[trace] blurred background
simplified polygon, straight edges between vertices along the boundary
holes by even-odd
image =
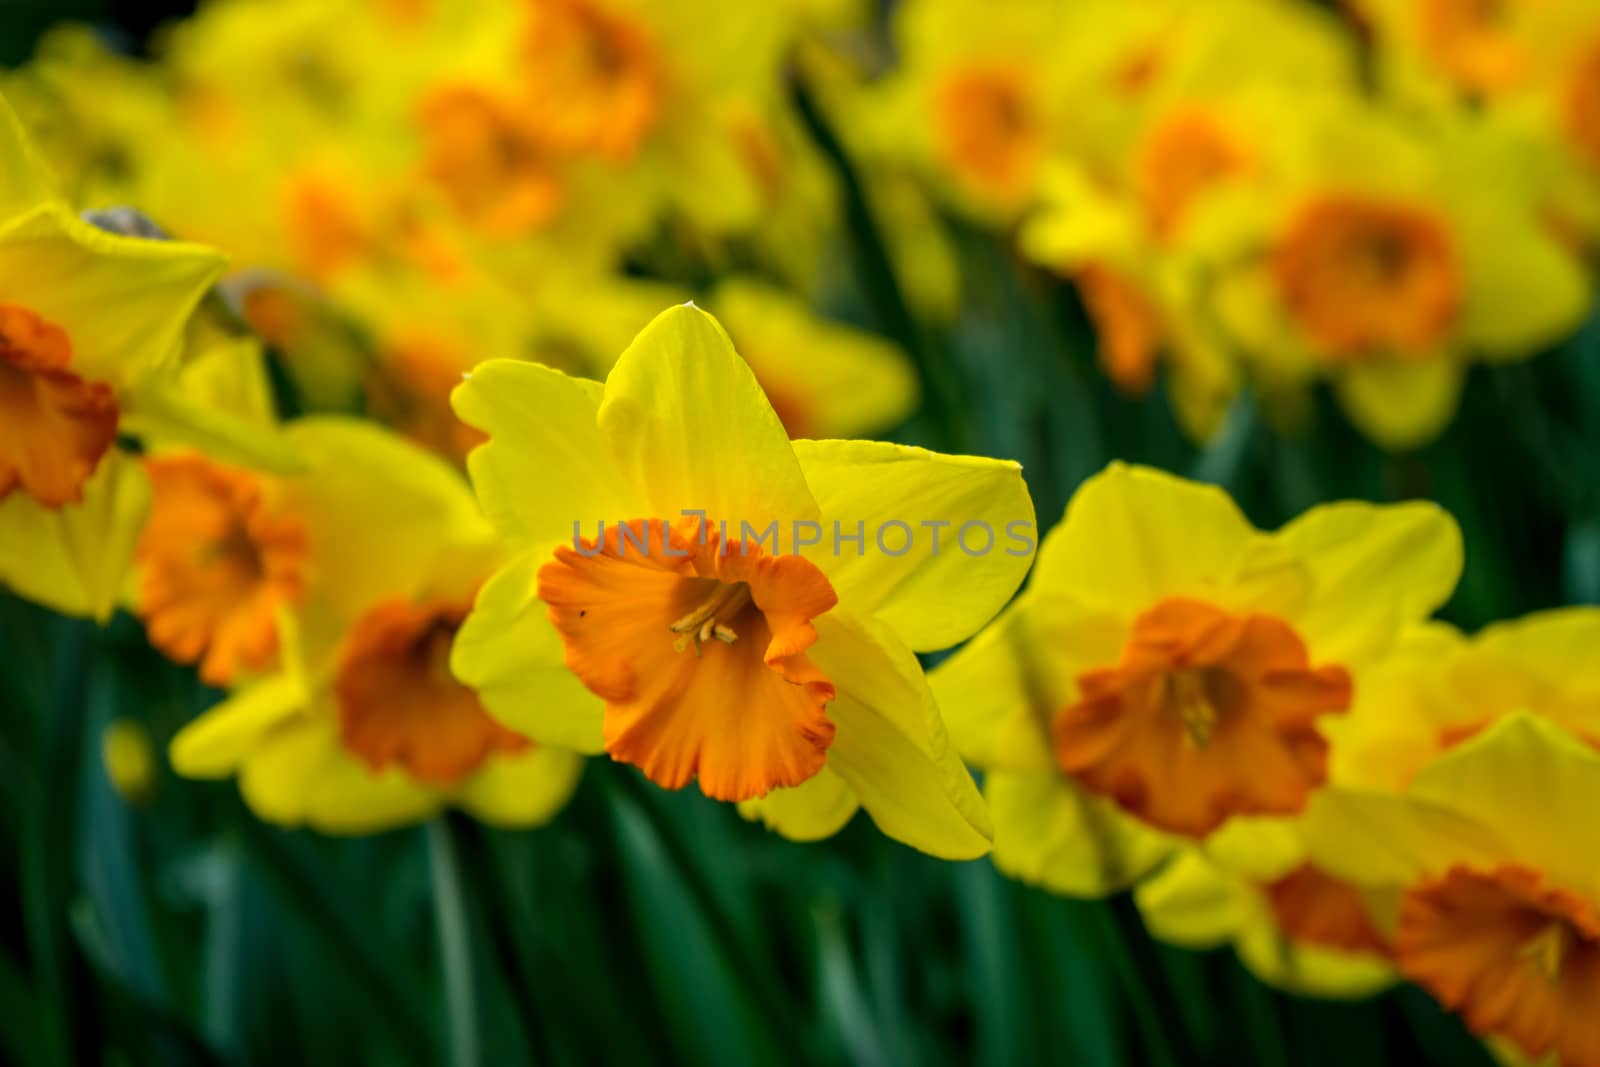
[[[1356,1004],[1304,1000],[1272,990],[1242,970],[1229,949],[1189,952],[1151,942],[1130,899],[1069,901],[1005,880],[985,861],[943,864],[884,838],[862,817],[821,845],[793,845],[695,792],[661,792],[628,767],[592,760],[567,810],[539,830],[498,831],[459,815],[362,839],[267,826],[246,809],[233,782],[186,782],[166,767],[166,740],[219,696],[149,647],[138,622],[121,614],[107,627],[61,618],[0,591],[0,1020],[4,1058],[15,1063],[696,1063],[1467,1064],[1491,1062],[1460,1022],[1405,985]],[[649,314],[684,294],[710,300],[750,360],[724,282],[751,278],[865,343],[887,345],[898,368],[841,387],[882,391],[880,424],[836,431],[1021,461],[1043,527],[1055,522],[1077,484],[1116,457],[1226,486],[1256,524],[1271,529],[1322,500],[1432,498],[1460,520],[1468,548],[1465,577],[1443,617],[1467,628],[1549,606],[1600,602],[1600,324],[1590,312],[1462,375],[1459,397],[1434,427],[1400,446],[1345,414],[1350,398],[1315,375],[1249,370],[1199,414],[1167,385],[1186,372],[1163,363],[1156,387],[1130,388],[1107,339],[1121,320],[1069,259],[1094,239],[1018,223],[1035,206],[1073,218],[1071,176],[1041,176],[1022,209],[927,176],[915,149],[877,139],[900,122],[891,86],[870,120],[864,103],[919,37],[893,34],[894,11],[821,3],[797,6],[757,105],[763,138],[741,158],[783,189],[741,221],[717,219],[715,161],[674,182],[640,221],[621,221],[632,178],[607,176],[563,202],[607,230],[601,251],[541,236],[466,246],[502,276],[550,275],[551,309],[519,341],[527,355],[598,374]],[[246,229],[290,230],[267,201],[230,186],[221,221],[183,208],[229,179],[229,152],[213,158],[139,111],[151,86],[118,64],[165,61],[200,78],[238,61],[263,78],[279,54],[327,58],[279,39],[314,21],[308,5],[217,5],[258,19],[190,42],[161,27],[194,12],[195,4],[0,1],[4,90],[84,205],[120,193],[175,233],[217,243],[264,274],[229,295],[264,337],[280,412],[345,409],[389,421],[397,409],[364,369],[374,360],[407,388],[403,360],[384,364],[386,304],[424,290],[335,277],[334,252],[274,247]],[[280,279],[315,277],[343,324],[311,338],[275,334],[250,297],[299,289]],[[1347,43],[1361,84],[1385,83],[1372,24],[1307,2]],[[433,39],[428,60],[395,53],[442,79],[484,33],[461,26]],[[615,279],[616,292],[575,294],[567,272]],[[340,176],[349,162],[331,153],[302,162]],[[271,169],[275,143],[238,165]],[[384,169],[390,143],[352,163]],[[756,367],[782,415],[778,378]]]

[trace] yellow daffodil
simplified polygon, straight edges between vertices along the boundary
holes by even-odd
[[[1297,995],[1344,999],[1365,997],[1385,988],[1397,980],[1388,957],[1390,944],[1372,913],[1379,904],[1356,887],[1307,862],[1272,880],[1260,880],[1239,874],[1207,858],[1202,849],[1183,849],[1134,891],[1147,931],[1163,942],[1200,951],[1230,944],[1245,967],[1266,983]]]
[[[138,416],[158,421],[162,395],[178,366],[187,321],[225,264],[219,255],[197,245],[115,236],[79,219],[49,192],[52,187],[7,105],[0,102],[0,331],[0,583],[57,611],[103,619],[110,613],[147,505],[149,491],[137,465],[116,446],[117,437]]]
[[[601,385],[526,363],[498,361],[479,366],[455,395],[457,413],[490,438],[468,461],[481,505],[517,555],[483,589],[457,643],[453,667],[504,724],[536,741],[628,761],[665,788],[697,785],[792,838],[811,839],[832,835],[860,805],[887,834],[938,856],[970,858],[988,851],[991,831],[982,799],[945,735],[942,718],[913,652],[948,647],[971,633],[1010,597],[1030,559],[1031,504],[1016,464],[865,442],[790,441],[754,376],[714,319],[691,305],[666,311],[640,333]]]
[[[371,832],[424,819],[450,805],[488,821],[508,825],[541,824],[563,806],[582,768],[578,756],[532,743],[491,720],[474,694],[450,675],[448,658],[475,591],[494,566],[499,554],[462,478],[443,461],[374,426],[330,417],[299,420],[286,429],[309,469],[302,475],[268,479],[249,475],[189,453],[151,459],[156,504],[141,552],[139,612],[158,648],[183,661],[200,660],[202,678],[235,687],[233,694],[190,724],[172,741],[171,760],[178,773],[199,779],[237,776],[246,802],[262,820],[338,833]]]
[[[1424,445],[1449,424],[1469,361],[1523,359],[1574,331],[1590,305],[1589,283],[1578,259],[1544,223],[1539,195],[1541,167],[1491,124],[1468,122],[1464,115],[1421,126],[1344,96],[1293,100],[1298,116],[1278,154],[1279,178],[1271,195],[1253,189],[1207,215],[1211,253],[1231,265],[1215,290],[1216,310],[1266,390],[1292,389],[1312,380],[1330,380],[1351,420],[1379,445],[1396,450]]]
[[[1600,1061],[1600,1018],[1592,1008],[1600,999],[1600,880],[1593,860],[1600,843],[1593,818],[1600,801],[1600,753],[1551,720],[1519,710],[1445,752],[1419,769],[1402,792],[1331,787],[1313,799],[1300,829],[1318,863],[1354,883],[1400,896],[1390,924],[1396,969],[1432,994],[1511,1062],[1581,1064]]]
[[[995,623],[933,673],[933,682],[959,748],[985,775],[985,792],[996,818],[995,864],[1012,876],[1069,895],[1101,895],[1135,883],[1185,845],[1202,847],[1210,859],[1262,883],[1288,876],[1305,858],[1288,825],[1327,776],[1328,748],[1322,723],[1346,711],[1370,663],[1388,651],[1403,623],[1423,619],[1449,595],[1462,567],[1460,537],[1453,520],[1430,504],[1320,506],[1273,534],[1253,529],[1224,492],[1148,469],[1115,464],[1080,487],[1062,522],[1045,540],[1030,586]]]

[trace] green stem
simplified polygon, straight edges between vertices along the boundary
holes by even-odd
[[[426,828],[436,914],[445,984],[449,1042],[449,1063],[454,1067],[479,1067],[481,1056],[478,1035],[477,1001],[470,936],[459,858],[447,818],[442,816],[428,823]]]
[[[1107,901],[1097,910],[1108,951],[1125,991],[1147,1053],[1147,1063],[1161,1067],[1175,1067],[1182,1062],[1169,1037],[1169,1030],[1182,1026],[1182,1015],[1175,1003],[1162,966],[1130,896],[1122,894]]]
[[[796,1058],[807,1061],[812,1041],[793,1016],[791,999],[785,997],[775,983],[772,968],[759,959],[724,913],[713,888],[675,823],[664,817],[640,778],[629,769],[622,769],[607,778],[620,787],[608,791],[616,813],[647,824],[682,879],[714,939],[737,974],[743,976],[779,1047],[802,1053]]]

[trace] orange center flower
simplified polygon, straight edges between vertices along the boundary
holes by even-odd
[[[288,187],[286,212],[290,242],[299,265],[310,278],[325,281],[364,258],[372,248],[374,238],[362,213],[360,194],[356,189],[330,175],[308,172],[295,176]]]
[[[1154,234],[1165,240],[1175,233],[1189,207],[1205,192],[1250,167],[1250,155],[1214,117],[1202,111],[1190,110],[1173,114],[1152,129],[1134,159],[1134,177],[1137,196]]]
[[[341,742],[376,773],[396,764],[420,782],[448,787],[474,772],[493,754],[525,751],[531,743],[488,717],[474,692],[455,679],[448,666],[454,638],[469,610],[466,605],[387,603],[372,609],[352,627],[342,647],[335,687]]]
[[[0,303],[0,502],[19,487],[43,507],[56,508],[82,500],[83,487],[115,440],[119,413],[111,389],[102,383],[86,381],[68,371],[72,348],[66,332],[23,307]]]
[[[1329,195],[1308,203],[1292,220],[1273,254],[1272,269],[1278,288],[1291,314],[1331,359],[1350,359],[1376,352],[1425,358],[1445,339],[1461,307],[1460,272],[1455,246],[1440,220],[1425,208],[1349,195]]]
[[[1508,1037],[1533,1059],[1552,1053],[1562,1064],[1600,1064],[1600,918],[1592,904],[1572,893],[1547,886],[1538,871],[1509,864],[1487,872],[1459,866],[1408,891],[1402,904],[1395,950],[1402,971],[1464,1017],[1476,1034]]]
[[[1421,45],[1436,67],[1464,90],[1485,94],[1505,87],[1514,81],[1524,69],[1525,57],[1513,24],[1515,0],[1419,0],[1417,8]]]
[[[1098,361],[1105,372],[1123,394],[1138,396],[1147,392],[1154,381],[1158,353],[1165,333],[1158,310],[1134,282],[1112,267],[1095,263],[1084,267],[1074,273],[1074,280],[1085,309],[1091,321],[1096,339]]]
[[[523,89],[535,124],[550,144],[569,151],[594,153],[622,163],[631,158],[658,118],[665,81],[658,49],[645,28],[591,0],[537,0],[524,51]]]
[[[1079,677],[1080,700],[1059,713],[1052,728],[1057,765],[1088,789],[1106,795],[1149,824],[1171,832],[1203,837],[1234,814],[1289,814],[1301,810],[1311,789],[1326,780],[1327,744],[1315,728],[1318,716],[1348,709],[1352,686],[1346,670],[1337,666],[1310,667],[1305,645],[1287,623],[1264,615],[1236,615],[1199,601],[1169,597],[1137,618],[1117,665],[1086,672]]]
[[[1583,47],[1568,79],[1565,97],[1565,117],[1568,134],[1581,157],[1593,168],[1600,169],[1600,37],[1594,37]]]
[[[562,186],[551,166],[548,151],[510,107],[484,91],[468,87],[450,87],[436,91],[425,100],[419,113],[426,143],[424,170],[466,222],[492,236],[511,236],[547,223],[559,210],[563,196]]]
[[[666,788],[679,788],[696,778],[707,797],[742,801],[806,781],[822,768],[836,729],[825,710],[836,694],[833,684],[804,654],[818,637],[811,620],[835,606],[836,593],[818,567],[796,555],[767,556],[756,541],[727,540],[691,519],[672,524],[659,520],[639,520],[604,530],[602,539],[561,547],[539,573],[538,592],[565,644],[566,662],[590,690],[606,701],[604,735],[606,751]]]
[[[280,606],[297,602],[301,596],[307,547],[304,527],[296,518],[271,513],[256,477],[193,455],[152,458],[145,463],[153,486],[153,507],[136,553],[141,566],[136,614],[144,621],[151,644],[177,663],[200,663],[200,677],[210,685],[228,685],[244,670],[266,669],[278,649],[276,613]]]
[[[935,108],[940,150],[947,164],[975,189],[1002,199],[1015,199],[1027,193],[1044,151],[1044,132],[1025,76],[1013,63],[984,63],[963,68],[950,73],[937,90]]]
[[[1281,930],[1293,940],[1352,953],[1388,954],[1387,943],[1370,919],[1364,899],[1356,888],[1306,862],[1288,874],[1264,887],[1269,906]]]

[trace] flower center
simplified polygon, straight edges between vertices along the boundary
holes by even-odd
[[[1153,232],[1164,240],[1174,235],[1191,205],[1205,192],[1249,168],[1249,155],[1214,117],[1199,111],[1183,111],[1168,117],[1153,129],[1139,150],[1134,163],[1136,192]]]
[[[1026,193],[1044,150],[1043,130],[1032,104],[1028,83],[1016,66],[1000,63],[980,63],[952,72],[938,88],[935,103],[941,153],[953,170],[977,190],[1000,199],[1014,199]]]
[[[1304,644],[1285,622],[1263,615],[1236,615],[1198,601],[1170,597],[1136,619],[1118,664],[1081,674],[1078,701],[1061,710],[1052,727],[1057,765],[1091,791],[1104,794],[1146,822],[1171,832],[1203,837],[1235,814],[1292,813],[1301,810],[1310,791],[1326,778],[1327,744],[1316,730],[1316,718],[1348,708],[1351,692],[1349,674],[1339,666],[1311,667]]]
[[[598,538],[559,548],[539,573],[538,593],[564,643],[567,664],[591,691],[605,700],[605,748],[615,759],[635,765],[662,787],[678,788],[696,779],[706,796],[743,801],[807,780],[822,768],[835,731],[825,709],[835,696],[834,685],[805,655],[818,636],[810,620],[832,608],[837,598],[822,571],[800,556],[767,556],[758,542],[727,540],[694,521],[637,520],[602,530]]]
[[[465,86],[439,89],[423,102],[420,115],[426,141],[424,171],[464,221],[493,237],[522,234],[551,220],[562,205],[563,189],[550,161],[549,152],[508,104],[481,90]]]
[[[523,87],[532,122],[547,142],[559,149],[597,154],[622,163],[631,158],[658,118],[665,81],[658,49],[645,28],[591,0],[542,0],[538,3],[524,43]]]
[[[87,381],[67,371],[71,358],[71,342],[63,329],[16,305],[0,304],[0,502],[18,488],[44,507],[55,508],[81,501],[83,488],[115,440],[119,413],[111,389],[102,383]]]
[[[1568,134],[1581,157],[1590,167],[1600,170],[1600,36],[1590,40],[1581,51],[1569,77],[1565,97],[1565,117]]]
[[[418,781],[436,786],[451,786],[475,771],[495,754],[524,752],[531,742],[495,722],[484,710],[475,693],[455,679],[448,666],[453,642],[468,609],[465,605],[417,604],[396,601],[375,606],[352,627],[341,650],[335,686],[340,738],[345,747],[377,773],[397,766]]]
[[[1288,310],[1330,359],[1345,360],[1377,353],[1426,358],[1445,339],[1456,318],[1461,302],[1460,270],[1454,245],[1440,220],[1423,207],[1332,194],[1309,203],[1294,217],[1272,256],[1274,278]]]
[[[1600,1017],[1591,1008],[1600,1001],[1600,915],[1592,903],[1574,893],[1547,885],[1540,872],[1514,864],[1486,871],[1460,866],[1408,890],[1402,903],[1396,942],[1396,956],[1402,973],[1431,991],[1444,1005],[1461,1014],[1476,1034],[1506,1037],[1534,1059],[1551,1054],[1562,1063],[1600,1063]]]
[[[1464,90],[1485,93],[1508,86],[1522,73],[1526,58],[1514,30],[1515,0],[1421,0],[1417,9],[1422,47],[1438,69]]]
[[[278,649],[277,610],[298,601],[302,595],[307,547],[304,526],[296,517],[273,513],[255,476],[192,455],[153,457],[145,463],[153,488],[152,509],[135,555],[141,567],[135,612],[145,624],[151,643],[176,663],[200,663],[200,677],[210,685],[229,685],[243,672],[267,669]]]

